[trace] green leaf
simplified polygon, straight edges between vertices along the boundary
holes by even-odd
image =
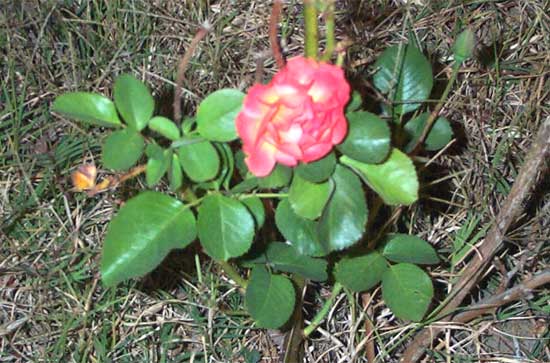
[[[288,167],[284,166],[278,163],[271,174],[267,176],[262,178],[258,178],[258,184],[261,188],[270,189],[280,188],[288,185],[292,177],[292,169]]]
[[[218,194],[211,194],[204,199],[198,211],[198,232],[200,241],[208,255],[219,260],[227,260],[233,257],[237,257],[248,251],[251,246],[254,235],[254,219],[246,207],[238,201]]]
[[[237,135],[235,127],[235,119],[241,108],[245,94],[240,91],[235,89],[221,89],[210,94],[201,102],[198,108],[197,117],[198,130],[201,136],[211,141],[228,142],[236,139]]]
[[[102,157],[103,163],[106,168],[121,171],[127,170],[134,165],[141,158],[145,144],[143,137],[137,132],[131,129],[127,128],[122,130],[116,131],[107,137],[104,141],[102,149]]]
[[[139,131],[146,127],[148,122],[153,115],[154,107],[154,100],[147,86],[133,76],[128,74],[123,74],[116,79],[113,94],[116,107],[126,123],[131,127]]]
[[[372,251],[364,255],[356,257],[346,257],[337,263],[335,267],[334,273],[336,280],[346,287],[356,292],[362,292],[370,289],[380,282],[384,273],[388,267],[388,263],[384,257],[377,251]]]
[[[323,213],[319,222],[319,238],[327,251],[341,250],[354,244],[360,239],[365,231],[365,227],[368,213],[366,201],[359,178],[352,172],[343,166],[337,165],[332,179],[334,183],[334,191]]]
[[[160,116],[156,116],[149,120],[148,125],[149,128],[172,141],[178,140],[180,137],[180,131],[176,124],[168,118]]]
[[[256,177],[251,177],[244,180],[230,189],[231,194],[235,194],[248,192],[251,191],[258,186],[258,181]]]
[[[253,197],[248,197],[241,200],[242,202],[248,209],[253,216],[256,223],[256,229],[260,229],[263,225],[265,221],[265,211],[264,206],[260,198],[255,196],[251,196]]]
[[[412,101],[423,102],[428,98],[432,90],[433,82],[432,68],[429,62],[423,54],[412,44],[406,45],[398,45],[387,48],[373,66],[377,70],[373,78],[375,87],[383,93],[393,95],[394,110],[398,114],[402,114],[416,110],[422,104],[410,102]]]
[[[244,179],[247,179],[248,172],[248,168],[244,160],[245,160],[245,155],[241,148],[235,154],[235,166],[236,166],[240,176]]]
[[[453,134],[453,131],[448,120],[443,117],[439,117],[432,126],[424,142],[425,149],[429,151],[435,151],[440,149],[447,145],[452,138]],[[421,135],[428,119],[431,114],[427,112],[419,115],[405,124],[404,129],[410,141],[409,141],[405,147],[405,152],[411,152]]]
[[[233,153],[229,144],[225,143],[217,143],[216,146],[218,149],[223,161],[222,170],[220,174],[220,183],[227,191],[230,187],[230,183],[233,176],[235,166],[235,162],[234,158]]]
[[[322,182],[328,179],[332,174],[334,170],[336,163],[336,158],[334,152],[330,152],[328,155],[323,158],[313,162],[309,163],[302,163],[297,167],[295,169],[296,173],[304,179],[313,183],[317,183]]]
[[[221,157],[220,171],[215,179],[209,182],[203,183],[200,186],[205,189],[214,189],[219,190],[223,186],[226,190],[230,188],[229,187],[230,182],[233,175],[234,167],[234,160],[231,148],[227,143],[215,143],[214,145],[218,152]]]
[[[99,94],[83,92],[70,92],[58,96],[53,103],[51,110],[64,116],[75,119],[82,122],[100,126],[116,128],[121,126],[121,122],[119,118],[114,104],[111,100],[104,96]]]
[[[187,144],[182,146],[178,149],[178,154],[183,171],[195,182],[203,182],[214,178],[218,173],[220,166],[220,161],[218,153],[212,144],[207,141],[199,141],[199,142]]]
[[[365,181],[374,191],[380,195],[386,204],[393,205],[409,205],[415,202],[418,198],[419,183],[415,168],[409,157],[397,149],[393,148],[389,158],[383,164],[367,164],[351,159],[346,156],[342,156],[340,160],[343,164],[347,165],[358,171],[363,177]]]
[[[181,130],[183,134],[184,135],[188,135],[193,129],[196,123],[196,117],[184,117],[181,126]]]
[[[316,219],[321,215],[330,196],[332,188],[332,184],[328,181],[321,183],[312,183],[295,174],[290,186],[288,199],[292,208],[297,215],[309,219]]]
[[[363,102],[361,94],[357,91],[355,89],[352,93],[351,98],[349,102],[346,107],[345,112],[347,113],[356,111],[361,108]]]
[[[284,323],[288,321],[294,310],[295,300],[295,291],[291,282],[283,276],[270,274],[264,266],[256,266],[252,271],[250,280],[246,289],[245,300],[246,308],[259,327],[275,329],[281,327]]]
[[[180,163],[178,155],[174,153],[172,157],[170,168],[168,174],[169,181],[170,185],[170,190],[175,191],[179,189],[183,184],[183,174]]]
[[[317,234],[318,223],[301,217],[294,213],[288,200],[286,199],[280,201],[276,209],[275,218],[276,226],[287,241],[302,255],[316,256],[325,256],[329,251],[324,248],[319,241],[318,232]]]
[[[148,157],[146,168],[146,182],[149,187],[155,186],[161,179],[168,170],[170,163],[170,150],[165,150],[156,144],[149,144],[146,149],[146,154]]]
[[[177,248],[184,248],[196,238],[196,228],[194,215],[189,208],[178,200],[157,192],[144,192],[126,202],[115,217],[110,222],[104,243],[101,261],[101,274],[103,282],[108,286],[114,285],[126,279],[141,276],[151,271],[161,263],[170,250]]]
[[[390,129],[387,123],[372,113],[362,111],[346,114],[349,126],[349,130],[344,142],[337,147],[342,153],[356,160],[366,163],[378,163],[383,161],[389,154],[391,147],[390,143],[391,139]]]
[[[436,264],[440,261],[434,248],[427,242],[416,236],[404,234],[392,234],[388,236],[387,241],[383,247],[382,254],[388,259],[395,262],[406,262],[416,264]]]
[[[249,264],[267,264],[273,269],[279,271],[298,274],[305,278],[315,281],[324,281],[328,279],[327,270],[327,263],[325,260],[302,255],[292,246],[284,243],[276,242],[272,242],[268,244],[266,251],[256,258],[245,262]]]
[[[426,312],[433,296],[433,286],[430,277],[421,269],[415,265],[407,263],[402,263],[392,266],[383,274],[382,281],[382,292],[384,301],[396,316],[400,318],[415,321],[420,321]]]
[[[458,36],[453,46],[454,58],[458,65],[462,63],[467,59],[471,58],[475,47],[475,34],[471,29],[467,28]]]

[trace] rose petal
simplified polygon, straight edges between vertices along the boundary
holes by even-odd
[[[256,148],[245,160],[247,166],[251,173],[258,177],[264,177],[270,174],[274,167],[276,162],[275,155],[277,151],[275,147],[267,143],[263,143],[260,147]]]

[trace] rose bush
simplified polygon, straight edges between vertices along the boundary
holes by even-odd
[[[307,163],[320,159],[330,152],[334,145],[339,144],[344,138],[347,132],[347,123],[344,113],[344,109],[350,98],[350,87],[341,68],[334,65],[298,56],[288,60],[286,66],[279,71],[267,85],[257,84],[251,87],[244,100],[243,107],[236,119],[236,129],[243,143],[243,150],[246,156],[245,162],[253,175],[260,177],[268,175],[277,163],[293,167],[299,162]]]

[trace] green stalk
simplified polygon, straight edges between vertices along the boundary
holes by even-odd
[[[342,289],[343,287],[339,282],[335,282],[331,294],[330,298],[326,301],[321,309],[314,317],[311,322],[308,326],[304,328],[303,333],[304,337],[308,337],[321,323],[329,312],[336,298]]]
[[[330,60],[335,48],[335,32],[334,9],[334,0],[324,0],[327,1],[325,16],[326,36],[326,48],[324,53],[322,57],[322,61],[328,61]]]
[[[216,261],[222,268],[227,275],[238,285],[243,289],[246,289],[248,282],[246,279],[242,278],[238,271],[237,271],[233,265],[226,261]]]
[[[318,42],[317,15],[316,0],[304,0],[304,7],[305,29],[305,56],[312,59],[317,60]]]

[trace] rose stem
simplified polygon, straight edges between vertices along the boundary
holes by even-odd
[[[226,261],[216,261],[224,271],[235,283],[241,287],[241,288],[246,289],[248,282],[246,279],[242,278],[238,271],[237,271],[233,265]]]
[[[332,305],[334,301],[342,289],[343,287],[339,282],[335,282],[329,299],[325,301],[322,308],[317,313],[311,321],[311,322],[308,326],[303,329],[303,334],[306,338],[318,327],[329,312]]]
[[[304,0],[304,7],[305,29],[305,57],[311,58],[315,60],[317,59],[318,43],[317,20],[316,0]]]
[[[326,39],[326,48],[322,58],[323,61],[329,61],[334,51],[335,45],[335,33],[334,10],[334,0],[326,0],[325,18],[326,34],[325,33]]]

